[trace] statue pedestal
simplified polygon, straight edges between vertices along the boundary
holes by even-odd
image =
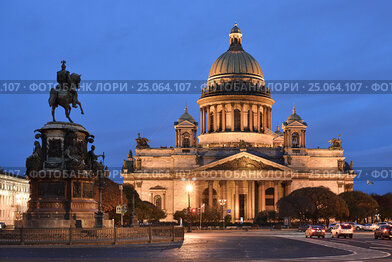
[[[98,210],[98,204],[94,197],[98,192],[98,187],[97,183],[99,174],[104,175],[103,167],[91,160],[88,153],[87,148],[88,143],[94,142],[93,138],[85,128],[78,124],[62,122],[50,122],[37,131],[36,139],[41,138],[42,148],[39,148],[39,144],[36,140],[36,148],[33,155],[26,159],[27,176],[30,181],[30,198],[28,210],[23,219],[23,227],[32,228],[67,228],[74,227],[93,228],[95,225],[95,214]]]

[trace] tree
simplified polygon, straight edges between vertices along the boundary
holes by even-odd
[[[133,199],[134,197],[135,207],[141,202],[141,200],[138,193],[137,192],[134,188],[134,186],[130,184],[123,184],[123,191],[125,195],[128,202],[128,210],[132,210],[133,208]]]
[[[192,213],[188,214],[187,209],[182,209],[184,210],[177,211],[174,213],[173,218],[178,221],[179,224],[181,217],[183,221],[183,223],[187,223],[189,222],[189,218],[191,219],[191,223],[194,223],[199,220],[199,215],[196,213]]]
[[[213,223],[219,222],[222,218],[222,214],[218,209],[214,208],[208,208],[203,212],[202,217],[202,222]],[[183,210],[175,212],[173,218],[179,222],[181,217],[183,219],[183,223],[188,223],[189,219],[190,218],[193,224],[194,223],[200,220],[200,215],[196,213],[187,214],[187,209],[183,209]]]
[[[116,213],[116,206],[121,204],[121,196],[119,186],[120,185],[107,178],[105,178],[104,181],[104,186],[102,190],[102,211],[109,214],[109,219],[114,219],[117,225],[120,221],[120,215]],[[97,187],[95,190],[94,198],[98,203],[99,199],[99,192]],[[127,200],[125,195],[123,192],[123,204],[127,206]]]
[[[289,195],[280,199],[277,203],[278,209],[279,207],[279,212],[281,217],[286,217],[284,216],[296,218],[302,221],[306,221],[310,219],[311,215],[314,211],[315,207],[311,199],[306,194],[306,192],[300,191],[301,189],[294,191]]]
[[[392,193],[388,193],[381,196],[382,195],[373,194],[371,195],[377,202],[379,206],[378,211],[379,212],[381,221],[386,221],[384,220],[392,219]]]
[[[263,212],[258,212],[256,215],[254,219],[254,223],[259,225],[259,226],[267,223],[268,217],[268,212],[266,211],[261,211]]]
[[[294,191],[288,196],[284,197],[278,201],[279,212],[281,217],[289,216],[304,221],[312,220],[315,225],[319,219],[324,219],[328,225],[330,218],[340,218],[346,216],[349,212],[346,203],[338,196],[325,187],[306,187]]]
[[[207,208],[203,214],[202,219],[203,222],[209,222],[213,223],[218,222],[222,219],[222,213],[216,208]]]
[[[350,191],[339,194],[343,198],[347,205],[349,210],[349,214],[347,218],[353,221],[363,219],[374,216],[377,212],[378,204],[376,200],[369,195],[365,193],[358,191]]]
[[[136,207],[135,211],[137,215],[139,221],[142,222],[145,220],[149,222],[159,222],[159,219],[162,219],[166,217],[166,215],[164,211],[153,204],[147,201],[141,201]]]
[[[232,219],[231,214],[230,216],[229,214],[225,216],[224,219],[225,225],[227,225],[231,223]]]

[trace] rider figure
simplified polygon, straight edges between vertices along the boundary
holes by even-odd
[[[76,89],[74,85],[72,83],[69,71],[65,70],[66,68],[66,64],[65,66],[66,61],[62,60],[64,61],[61,61],[62,65],[61,68],[62,70],[57,72],[57,82],[59,83],[58,88],[62,90],[66,91],[70,93],[72,97],[72,107],[76,108]]]

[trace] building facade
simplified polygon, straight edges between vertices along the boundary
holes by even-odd
[[[273,132],[271,115],[273,102],[269,88],[265,86],[263,73],[257,61],[242,48],[242,31],[235,25],[229,34],[230,40],[229,50],[218,57],[211,67],[206,87],[202,90],[201,97],[197,102],[200,108],[200,123],[196,122],[185,107],[185,113],[174,123],[176,146],[167,148],[151,148],[147,145],[140,146],[139,141],[133,158],[131,151],[123,165],[122,175],[125,183],[129,183],[134,185],[142,200],[147,200],[162,208],[167,214],[167,221],[173,220],[173,213],[188,207],[188,193],[191,208],[197,208],[203,205],[207,207],[223,209],[224,213],[231,215],[234,221],[244,220],[251,221],[258,212],[266,210],[277,210],[277,201],[294,190],[305,187],[325,186],[337,194],[352,190],[354,174],[352,167],[345,160],[340,138],[330,140],[331,146],[326,149],[306,147],[307,124],[297,113],[294,107],[292,113],[282,125],[280,130],[279,126]],[[198,128],[201,132],[197,138]]]
[[[14,225],[15,220],[21,220],[23,213],[27,211],[27,209],[29,198],[29,184],[28,180],[22,177],[17,176],[0,171],[0,222],[4,222],[8,226]]]

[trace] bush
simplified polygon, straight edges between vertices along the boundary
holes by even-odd
[[[166,215],[164,211],[157,207],[153,204],[147,201],[142,201],[136,205],[136,207],[135,211],[137,215],[139,221],[142,222],[146,220],[149,222],[159,222],[159,219],[162,219],[166,217]]]
[[[263,212],[258,212],[255,217],[254,222],[254,223],[260,225],[258,226],[262,225],[265,225],[267,223],[268,217],[268,212],[266,211],[261,211]]]
[[[226,225],[230,224],[232,220],[232,219],[231,215],[227,215],[224,217],[225,225]]]

